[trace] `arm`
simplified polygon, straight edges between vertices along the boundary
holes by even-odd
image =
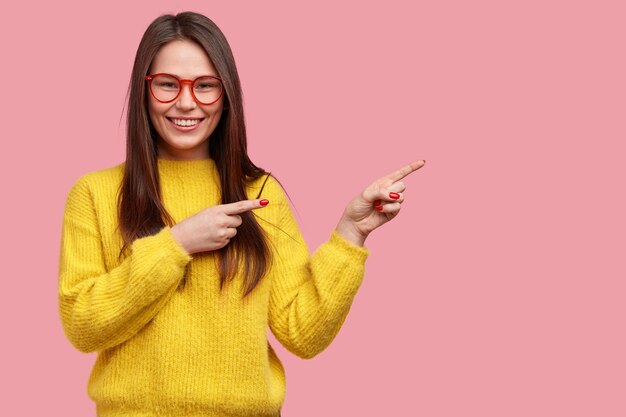
[[[423,166],[426,160],[416,161],[373,182],[349,203],[328,242],[324,243],[311,258],[286,200],[284,192],[274,179],[272,183],[277,195],[269,199],[280,204],[280,217],[279,226],[284,233],[279,231],[273,249],[274,258],[270,275],[272,282],[269,311],[269,322],[274,335],[289,351],[303,358],[311,358],[325,349],[336,336],[346,318],[355,295],[363,279],[365,261],[370,251],[361,246],[372,231],[391,220],[399,213],[404,196],[405,185],[400,180]]]
[[[281,188],[279,197],[271,196],[270,201],[280,204],[281,218],[276,240],[271,244],[273,260],[269,276],[272,281],[269,312],[269,324],[274,335],[289,351],[302,358],[312,358],[326,348],[335,338],[347,316],[353,300],[364,276],[364,264],[369,252],[366,248],[354,245],[341,236],[337,231],[333,231],[329,240],[325,243],[311,256]]]
[[[84,177],[75,182],[68,195],[63,218],[60,255],[58,296],[60,315],[65,334],[73,345],[82,352],[100,351],[121,344],[139,332],[160,310],[167,302],[175,291],[184,273],[185,266],[192,258],[175,240],[168,226],[154,235],[137,239],[131,244],[131,254],[116,268],[106,272],[103,253],[103,244],[88,183]]]

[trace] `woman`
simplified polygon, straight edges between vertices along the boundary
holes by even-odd
[[[311,358],[327,347],[339,331],[362,280],[368,250],[362,246],[369,233],[398,214],[405,188],[400,179],[424,165],[421,160],[374,182],[349,203],[330,239],[310,257],[279,182],[248,159],[240,82],[230,47],[221,31],[205,16],[189,12],[158,17],[147,29],[138,48],[130,84],[126,161],[114,167],[89,173],[79,178],[68,194],[63,220],[59,280],[59,305],[64,332],[79,351],[99,353],[87,386],[99,416],[278,416],[286,394],[284,369],[267,339],[267,326],[287,349],[302,358]]]

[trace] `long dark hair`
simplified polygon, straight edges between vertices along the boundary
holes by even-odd
[[[128,91],[127,136],[126,159],[123,179],[118,197],[119,227],[124,243],[120,252],[120,259],[135,239],[155,234],[166,225],[172,226],[176,223],[164,207],[161,199],[156,146],[157,134],[149,118],[147,109],[148,99],[145,77],[154,58],[161,47],[173,40],[190,40],[202,47],[210,58],[224,85],[224,110],[218,123],[208,142],[209,155],[215,162],[220,178],[222,204],[248,199],[245,184],[269,173],[252,163],[247,154],[247,141],[240,81],[231,49],[224,35],[214,22],[205,16],[192,12],[183,12],[176,15],[162,15],[151,23],[141,39],[136,55]],[[252,291],[266,272],[271,255],[264,232],[251,212],[241,214],[243,222],[237,229],[237,235],[223,248],[217,251],[218,256],[221,287],[236,275],[238,266],[243,264],[244,288],[244,298]]]

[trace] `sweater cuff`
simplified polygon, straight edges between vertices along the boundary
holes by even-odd
[[[345,252],[353,259],[362,263],[364,263],[370,253],[369,249],[363,246],[354,245],[354,244],[346,239],[334,229],[329,240],[329,243],[340,251]]]
[[[313,273],[321,278],[316,282],[322,293],[327,295],[326,306],[333,311],[342,310],[351,303],[364,278],[364,264],[369,253],[368,249],[351,243],[334,230],[328,241],[317,249],[311,260]]]
[[[166,226],[158,233],[164,235],[163,244],[173,255],[173,259],[178,265],[184,266],[193,259],[192,257],[174,237],[170,226]]]
[[[166,265],[171,265],[174,269],[183,268],[192,260],[192,256],[186,252],[184,248],[178,242],[174,237],[169,226],[166,226],[155,234],[135,241],[133,245],[134,249],[142,252],[149,253],[151,258],[155,260],[154,265],[160,264],[162,267]]]

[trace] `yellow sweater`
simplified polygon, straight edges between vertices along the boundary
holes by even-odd
[[[242,277],[238,276],[220,294],[217,268],[213,252],[188,254],[173,237],[169,226],[155,234],[134,241],[129,255],[121,261],[117,259],[123,242],[117,228],[116,197],[123,172],[123,164],[86,174],[79,178],[68,193],[63,219],[59,269],[59,311],[65,334],[73,345],[82,352],[98,352],[88,383],[88,395],[95,403],[99,417],[127,416],[194,417],[277,416],[285,396],[285,370],[267,339],[268,326],[286,349],[302,358],[311,358],[325,349],[339,332],[363,278],[367,249],[350,243],[334,230],[327,242],[310,255],[280,185],[270,176],[261,197],[269,200],[271,204],[253,212],[269,236],[273,259],[268,273],[245,302],[241,298]],[[214,160],[178,161],[158,159],[158,165],[164,205],[175,221],[179,222],[209,206],[220,204],[219,182]],[[249,185],[249,198],[255,198],[263,179]],[[186,273],[186,285],[180,285]]]

